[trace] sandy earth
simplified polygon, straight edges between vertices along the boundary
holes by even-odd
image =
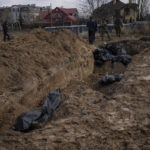
[[[91,50],[95,46],[88,46],[87,42],[78,36],[69,31],[64,30],[60,31],[55,31],[50,33],[43,30],[35,30],[30,33],[19,36],[15,39],[7,43],[1,42],[0,45],[0,96],[1,99],[0,104],[0,122],[0,129],[4,128],[8,128],[19,114],[35,107],[41,106],[41,104],[50,91],[54,90],[58,88],[63,88],[69,83],[71,79],[76,78],[83,79],[83,77],[88,76],[92,71],[94,66],[93,54],[92,56]]]
[[[95,66],[94,73],[90,75],[90,70],[92,70],[92,64],[90,67],[81,68],[81,70],[87,69],[86,73],[81,73],[83,77],[79,75],[75,78],[71,78],[66,87],[61,87],[62,95],[62,101],[58,109],[54,113],[52,120],[40,128],[28,133],[22,133],[9,130],[8,128],[17,116],[12,116],[18,114],[22,111],[42,105],[38,102],[33,100],[35,104],[25,105],[29,101],[16,105],[16,101],[15,96],[11,95],[13,103],[7,99],[8,104],[2,103],[5,97],[4,93],[7,91],[12,90],[10,85],[7,87],[5,83],[0,86],[3,90],[0,95],[1,99],[1,104],[9,105],[13,107],[9,112],[3,110],[1,105],[1,116],[7,116],[7,118],[2,117],[1,123],[0,142],[0,150],[78,150],[76,149],[86,150],[150,150],[150,99],[149,101],[150,93],[150,49],[146,49],[149,47],[148,42],[144,43],[143,41],[129,41],[127,42],[120,42],[121,45],[131,48],[130,54],[134,55],[132,62],[126,69],[121,63],[116,63],[112,69],[110,61],[99,68]],[[107,73],[111,73],[114,72],[124,72],[124,76],[121,81],[108,86],[102,87],[97,84],[98,79],[103,75]],[[76,46],[76,50],[82,45],[84,45],[86,52],[94,50],[94,47],[89,47],[88,44],[80,39],[81,45]],[[91,55],[88,55],[89,64],[94,62],[90,59]],[[21,106],[24,110],[15,111]],[[81,64],[87,59],[85,58],[83,62],[78,60],[76,63],[80,62]],[[26,98],[33,98],[33,94],[30,95]],[[11,121],[8,122],[4,119],[9,119],[11,117]],[[19,92],[15,91],[20,98],[22,95],[19,96]],[[138,47],[136,43],[142,43]],[[63,53],[63,58],[67,55]],[[30,75],[25,77],[30,79]],[[85,53],[81,53],[80,55],[85,55]],[[75,57],[79,57],[76,53]],[[8,72],[10,69],[4,70]],[[83,76],[87,73],[87,77]],[[71,67],[70,72],[73,71]],[[18,83],[11,85],[17,85]],[[30,71],[32,72],[33,67]],[[72,40],[76,40],[76,38]]]

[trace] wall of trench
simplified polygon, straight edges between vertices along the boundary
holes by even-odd
[[[23,92],[9,93],[10,94],[4,96],[3,98],[6,102],[5,101],[4,107],[1,107],[0,122],[0,130],[6,130],[10,128],[15,121],[17,117],[23,113],[36,108],[41,108],[42,105],[46,97],[50,92],[59,88],[62,89],[66,87],[70,82],[70,81],[75,79],[82,80],[88,76],[93,73],[94,65],[94,60],[91,51],[88,51],[88,52],[84,54],[85,55],[77,58],[64,60],[64,64],[57,64],[51,68],[49,70],[49,74],[47,75],[43,75],[40,80],[35,79],[34,82],[28,82],[27,80],[27,86],[24,90]]]

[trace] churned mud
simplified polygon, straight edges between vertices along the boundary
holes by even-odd
[[[41,31],[35,31],[7,44],[1,43],[0,48],[0,67],[0,79],[1,83],[0,88],[0,149],[3,150],[75,150],[79,149],[84,150],[133,150],[150,150],[150,60],[150,50],[149,45],[145,46],[134,47],[134,41],[122,42],[118,43],[127,49],[128,53],[133,54],[132,62],[126,67],[119,63],[115,63],[112,68],[111,62],[106,62],[103,66],[94,68],[94,61],[92,51],[96,48],[93,46],[89,46],[88,43],[81,38],[68,31],[59,31],[48,33]],[[9,129],[20,114],[31,109],[42,106],[44,99],[49,92],[57,88],[61,88],[62,96],[62,102],[54,114],[51,121],[37,129],[27,133],[16,132]],[[103,75],[118,72],[125,73],[121,81],[108,86],[99,86],[97,81]],[[25,44],[20,45],[21,42]]]

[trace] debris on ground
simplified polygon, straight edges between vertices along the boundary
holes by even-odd
[[[104,85],[113,84],[111,83],[117,82],[121,80],[123,76],[123,74],[112,74],[110,75],[106,75],[103,77],[98,81],[100,83],[98,84]]]
[[[146,36],[148,37],[143,37],[139,40],[144,41],[150,41],[150,36]]]
[[[115,45],[117,44],[107,44],[106,46],[98,48],[93,52],[95,61],[95,65],[101,66],[99,65],[101,65],[108,61],[111,61],[112,63],[115,62],[120,62],[124,64],[126,67],[131,61],[131,56],[126,53],[125,49],[121,48],[122,47]]]
[[[112,61],[111,59],[112,63],[116,62],[120,62],[124,65],[127,66],[131,61],[131,56],[129,55],[119,55],[121,56],[116,56],[112,57]]]

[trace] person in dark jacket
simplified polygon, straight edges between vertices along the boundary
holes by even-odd
[[[8,26],[7,21],[5,21],[2,26],[3,28],[4,40],[5,42],[7,37],[8,40],[10,40],[10,37],[8,33]]]
[[[93,44],[93,43],[95,40],[95,34],[97,30],[97,25],[96,21],[93,20],[91,16],[89,20],[87,23],[88,33],[89,43],[92,44]]]
[[[120,18],[118,17],[117,16],[114,23],[116,32],[116,36],[120,37],[121,33],[121,27],[123,26]]]

